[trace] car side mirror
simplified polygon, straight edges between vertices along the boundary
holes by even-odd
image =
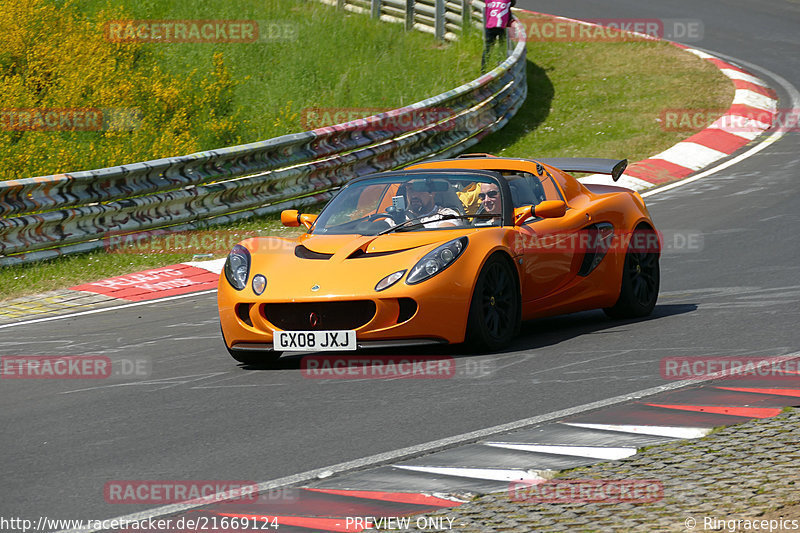
[[[523,207],[515,208],[513,216],[514,226],[521,226],[526,220],[532,216],[533,206],[528,205]]]
[[[296,227],[300,225],[300,216],[298,210],[283,210],[280,216],[282,225],[289,227]]]
[[[566,212],[566,202],[559,200],[548,200],[546,201],[542,201],[533,208],[533,212],[534,216],[542,218],[556,218],[563,217]]]
[[[313,214],[300,214],[298,210],[283,210],[281,213],[281,222],[284,226],[291,227],[297,227],[302,224],[309,230],[316,220],[317,215]]]

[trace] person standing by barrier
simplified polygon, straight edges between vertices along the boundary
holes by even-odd
[[[512,20],[511,9],[515,4],[517,0],[487,0],[485,3],[484,20],[484,39],[485,43],[482,58],[481,73],[485,73],[486,65],[491,49],[496,40],[500,40],[501,44],[505,43],[506,37],[506,30],[511,24]]]

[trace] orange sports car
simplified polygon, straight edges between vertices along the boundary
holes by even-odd
[[[523,320],[602,307],[610,317],[640,317],[650,314],[658,297],[660,240],[641,195],[633,191],[612,185],[583,185],[568,172],[608,173],[615,182],[625,169],[627,160],[587,159],[516,159],[477,154],[413,165],[402,170],[374,174],[348,181],[316,216],[288,209],[280,214],[284,226],[305,226],[308,232],[296,238],[262,237],[244,240],[231,250],[219,280],[218,303],[224,343],[235,360],[249,364],[268,364],[287,351],[348,351],[374,347],[467,342],[476,349],[497,350],[510,343]]]

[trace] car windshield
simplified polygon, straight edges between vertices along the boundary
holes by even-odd
[[[444,173],[415,173],[391,174],[352,182],[342,189],[321,212],[311,232],[315,234],[350,234],[373,235],[398,231],[426,231],[478,226],[501,226],[503,204],[501,190],[498,182],[493,176],[475,173],[456,174]]]

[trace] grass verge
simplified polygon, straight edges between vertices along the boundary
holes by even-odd
[[[617,43],[532,43],[528,47],[528,100],[505,128],[481,142],[473,150],[509,156],[528,157],[567,156],[626,157],[633,161],[647,157],[690,135],[691,131],[666,131],[659,121],[663,109],[726,109],[734,96],[730,82],[712,65],[665,43],[639,42]],[[94,280],[191,260],[194,253],[109,254],[100,251],[19,267],[0,268],[1,299],[33,294]],[[208,229],[241,238],[254,234],[297,235],[301,230],[281,227],[276,215]],[[388,82],[348,101],[371,106],[389,102],[394,106],[410,102],[395,94],[396,85]],[[480,59],[478,46],[461,74],[477,75]],[[335,79],[319,80],[315,90],[326,93],[339,87]],[[432,56],[440,53],[427,35],[417,35]],[[393,35],[409,37],[393,25],[381,24],[374,31],[385,29]],[[393,66],[392,72],[406,72],[415,68],[412,61]],[[351,20],[366,24],[368,19],[349,14]],[[318,12],[319,7],[300,4],[299,8]],[[416,94],[420,98],[449,87],[440,87],[425,94]],[[313,102],[316,93],[308,92],[305,101]],[[371,53],[380,56],[383,52],[375,46]],[[286,97],[290,90],[281,89]],[[223,251],[213,257],[224,257]],[[260,88],[268,92],[268,84]]]
[[[112,253],[102,249],[93,252],[71,255],[25,265],[0,268],[0,286],[2,290],[2,300],[64,288],[88,282],[193,260],[199,254],[205,255],[210,251],[213,258],[224,257],[232,245],[246,238],[260,235],[287,236],[300,235],[303,229],[282,227],[278,215],[245,220],[232,224],[208,227],[200,230],[180,233],[186,243],[182,253],[175,253],[167,246],[161,246],[166,240],[156,238],[150,239],[145,243],[146,251],[114,245]],[[211,249],[197,249],[192,243],[209,241],[210,237]],[[306,212],[317,212],[313,209]]]
[[[0,125],[0,179],[16,179],[112,166],[262,140],[324,126],[324,117],[357,118],[418,101],[471,80],[479,75],[480,35],[441,47],[431,36],[335,9],[312,0],[227,0],[215,3],[180,0],[5,0],[0,4],[0,79],[0,100],[4,111]],[[77,121],[50,126],[30,124],[30,112],[46,118],[48,112],[67,109],[91,109],[103,111],[87,131],[80,131]],[[176,36],[178,26],[199,31],[190,37],[208,42],[181,42]],[[331,111],[320,120],[318,110]]]
[[[665,110],[720,110],[728,108],[734,96],[734,86],[714,65],[665,42],[651,41],[625,42],[528,42],[528,98],[516,116],[501,130],[475,146],[473,151],[513,157],[593,157],[626,158],[633,162],[658,153],[691,135],[695,130],[670,131],[663,122]],[[716,116],[710,114],[701,129],[712,122]]]

